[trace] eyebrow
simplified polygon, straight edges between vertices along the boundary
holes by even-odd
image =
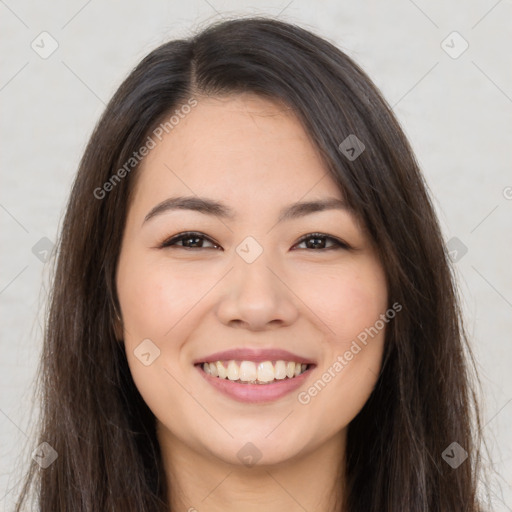
[[[145,217],[143,224],[152,218],[167,212],[175,210],[190,210],[222,219],[231,220],[235,219],[235,213],[231,208],[224,204],[215,200],[204,197],[192,196],[181,196],[166,199],[151,209]],[[350,210],[345,201],[335,198],[326,198],[319,200],[293,203],[283,208],[280,212],[277,223],[305,216],[312,213],[333,209],[344,210]]]

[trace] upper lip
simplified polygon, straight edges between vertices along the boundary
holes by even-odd
[[[293,353],[286,350],[278,349],[260,349],[238,348],[228,350],[211,354],[195,360],[194,364],[227,360],[243,360],[257,362],[283,360],[306,364],[315,364],[314,360]]]

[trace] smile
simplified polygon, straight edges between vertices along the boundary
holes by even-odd
[[[267,384],[279,380],[291,379],[300,375],[306,371],[308,367],[307,364],[290,361],[264,361],[256,363],[252,361],[245,360],[241,361],[232,360],[228,361],[216,361],[202,364],[203,371],[211,376],[239,383],[254,384]]]
[[[216,390],[222,394],[239,402],[260,403],[274,401],[291,393],[304,384],[316,365],[283,360],[271,361],[261,361],[257,362],[246,360],[237,360],[201,362],[195,365],[204,379]]]

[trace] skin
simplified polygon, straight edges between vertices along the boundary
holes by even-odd
[[[306,405],[298,402],[298,393],[308,389],[345,352],[363,329],[374,325],[389,304],[384,273],[368,235],[348,209],[330,209],[277,223],[280,209],[298,201],[343,197],[299,121],[283,105],[249,94],[218,98],[198,97],[198,105],[174,127],[146,157],[139,172],[126,224],[117,272],[117,284],[126,353],[135,384],[157,419],[157,430],[170,489],[169,498],[173,511],[262,511],[331,511],[330,499],[343,494],[343,466],[347,426],[365,404],[375,384],[381,366],[385,327]],[[302,388],[272,402],[261,404],[241,403],[220,393],[203,379],[192,361],[215,352],[240,347],[285,349],[316,361],[317,365]],[[179,195],[209,197],[232,207],[237,217],[228,220],[190,210],[169,210],[144,221],[148,212],[163,200]],[[235,250],[248,235],[256,239],[264,252],[250,265]],[[149,339],[160,349],[160,355],[147,367],[133,353],[143,339]],[[261,459],[252,467],[245,466],[236,453],[250,441],[261,452]],[[194,247],[194,237],[162,249],[161,242],[184,231],[198,231],[208,237]],[[352,249],[341,248],[328,239],[298,241],[304,235],[317,232],[344,240]]]

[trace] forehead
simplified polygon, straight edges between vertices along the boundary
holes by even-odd
[[[145,158],[139,170],[135,192],[135,200],[143,198],[144,202],[162,200],[173,194],[181,193],[213,196],[240,208],[286,202],[290,200],[309,199],[328,196],[342,198],[342,194],[329,174],[318,150],[290,107],[249,93],[235,96],[215,97],[198,97],[196,106],[166,133]]]

